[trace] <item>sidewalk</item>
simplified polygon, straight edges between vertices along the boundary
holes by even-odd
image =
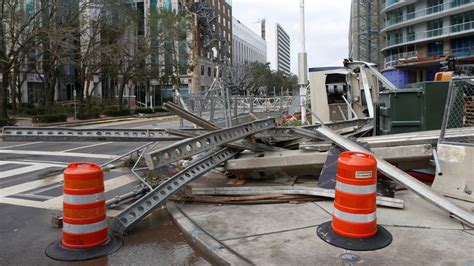
[[[236,265],[248,264],[263,265],[342,265],[350,262],[340,255],[348,252],[357,256],[347,256],[361,263],[372,265],[452,265],[474,265],[474,230],[466,227],[443,211],[409,191],[397,192],[396,197],[404,200],[406,206],[403,210],[378,207],[377,211],[378,223],[384,226],[394,237],[391,245],[382,250],[365,252],[349,251],[329,245],[317,236],[316,229],[320,224],[330,220],[333,209],[333,200],[294,204],[250,205],[223,205],[183,204],[169,203],[168,208],[174,220],[187,236],[207,254],[218,262]],[[203,178],[196,183],[205,182]]]

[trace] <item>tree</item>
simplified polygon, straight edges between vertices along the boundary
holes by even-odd
[[[131,82],[135,82],[142,83],[148,81],[150,74],[150,62],[149,58],[152,54],[153,48],[156,44],[151,37],[154,34],[149,31],[137,32],[143,15],[128,8],[117,8],[116,14],[120,19],[121,23],[114,25],[116,26],[109,36],[116,36],[111,38],[111,40],[115,39],[115,43],[118,44],[115,48],[115,52],[110,58],[110,66],[118,81],[118,96],[121,109],[122,107],[124,92],[127,85]]]
[[[274,88],[281,96],[283,90],[287,89],[291,90],[297,86],[297,79],[295,75],[288,75],[280,71],[271,71],[269,64],[265,64],[258,62],[254,62],[249,64],[240,66],[233,66],[231,74],[232,83],[237,87],[238,94],[244,94],[258,96],[266,96],[273,94]]]
[[[160,10],[152,11],[150,21],[152,27],[151,32],[156,33],[157,46],[159,57],[162,61],[161,65],[164,71],[162,71],[160,80],[164,83],[173,85],[173,89],[177,90],[181,83],[181,76],[187,75],[188,70],[195,68],[189,55],[191,44],[189,40],[189,32],[191,28],[191,17],[189,12],[184,10],[177,12],[162,9]]]
[[[22,55],[27,54],[29,48],[31,48],[37,36],[37,28],[39,27],[43,10],[41,6],[34,6],[30,7],[22,5],[24,1],[16,0],[2,0],[0,8],[0,71],[2,75],[2,85],[0,89],[0,119],[8,119],[7,106],[8,105],[9,87],[15,88],[10,82],[13,80],[12,73],[13,68],[17,67],[17,73],[21,62]]]

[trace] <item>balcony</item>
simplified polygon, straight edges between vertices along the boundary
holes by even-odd
[[[387,67],[392,67],[397,65],[403,62],[411,60],[416,60],[417,58],[417,52],[415,51],[411,51],[413,52],[407,52],[393,55],[385,57],[386,62],[385,65]]]
[[[385,8],[387,8],[401,1],[399,0],[387,0],[385,4]]]
[[[404,45],[422,42],[447,37],[449,36],[463,34],[474,30],[474,21],[470,22],[459,24],[457,24],[445,27],[426,31],[414,34],[406,35],[396,38],[390,39],[386,41],[386,47],[382,49],[382,51],[393,48],[400,45]]]
[[[385,27],[384,31],[386,31],[388,27],[398,24],[411,21],[417,19],[430,16],[430,17],[434,14],[444,12],[470,4],[474,2],[471,0],[462,0],[460,1],[452,1],[442,4],[419,10],[399,16],[393,17],[385,21]]]
[[[387,0],[383,8],[382,13],[389,12],[387,11],[393,10],[402,6],[410,4],[416,2],[416,0]]]

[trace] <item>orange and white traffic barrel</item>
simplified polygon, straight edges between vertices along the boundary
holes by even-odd
[[[323,240],[333,245],[347,249],[360,251],[367,250],[374,250],[382,248],[390,244],[392,240],[392,236],[387,230],[382,227],[377,225],[376,211],[377,183],[377,160],[371,155],[359,152],[348,152],[342,153],[338,159],[333,217],[332,221],[323,224],[318,227],[317,233]]]
[[[109,254],[119,249],[122,245],[122,241],[108,234],[105,199],[104,176],[103,172],[98,165],[91,163],[71,163],[64,172],[63,218],[62,239],[51,244],[46,250],[46,254],[51,258],[65,261],[82,260],[95,258]]]

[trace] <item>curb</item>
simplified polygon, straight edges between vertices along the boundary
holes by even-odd
[[[202,229],[183,213],[176,203],[172,202],[168,202],[166,205],[168,211],[173,221],[190,241],[197,246],[198,249],[214,261],[219,265],[253,265],[253,264],[214,238]]]

